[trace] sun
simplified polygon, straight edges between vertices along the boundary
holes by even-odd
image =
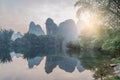
[[[88,32],[89,30],[89,33],[93,33],[97,31],[98,30],[100,25],[101,25],[101,24],[100,20],[101,22],[100,14],[98,12],[88,11],[83,11],[85,12],[81,12],[79,17],[78,20],[78,30],[80,34],[81,32],[81,31],[85,30],[83,31]]]
[[[82,12],[79,17],[79,20],[82,24],[82,26],[87,27],[95,27],[93,28],[97,27],[100,22],[99,23],[100,19],[99,14],[91,11],[84,11],[86,12]]]
[[[90,25],[90,22],[91,16],[89,12],[85,12],[80,14],[80,19],[79,17],[80,21],[81,21],[86,25]]]

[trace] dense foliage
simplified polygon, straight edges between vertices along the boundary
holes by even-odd
[[[120,78],[116,77],[112,77],[110,78],[105,79],[107,80],[120,80]]]
[[[95,30],[91,29],[91,30],[87,27],[82,30],[80,36],[80,40],[81,46],[86,47],[84,48],[89,48],[96,49],[101,50],[99,49],[111,51],[114,56],[114,57],[119,56],[120,56],[120,14],[119,16],[120,12],[120,0],[78,0],[75,5],[75,6],[79,8],[78,9],[77,16],[79,17],[82,12],[89,10],[93,12],[98,15],[99,15],[100,18],[101,19],[96,22],[95,20],[96,27],[95,25]],[[100,20],[101,24],[98,24],[99,22]]]
[[[81,47],[79,42],[78,41],[74,42],[75,41],[71,41],[67,43],[66,47],[70,49],[77,50],[79,50],[80,52]]]
[[[80,39],[80,45],[86,49],[90,49],[105,50],[109,51],[109,55],[111,55],[116,58],[114,61],[115,63],[119,63],[120,49],[120,0],[78,0],[75,5],[76,6],[78,10],[77,12],[78,22],[79,22],[80,15],[86,11],[88,11],[92,14],[96,14],[98,19],[97,18],[94,22],[94,25],[89,25],[89,27],[83,26],[85,28],[81,30]],[[106,79],[109,73],[109,75],[113,75],[112,72],[113,72],[111,67],[109,67],[108,63],[103,62],[103,64],[99,65],[96,69],[94,74],[94,78],[97,79],[101,78],[99,79],[103,80]],[[110,78],[106,80],[117,80],[117,78]],[[95,65],[94,66],[95,68]]]
[[[31,56],[32,54],[32,58],[33,57],[39,54],[40,53],[44,54],[47,53],[53,53],[51,52],[55,53],[56,51],[60,51],[60,50],[62,46],[62,42],[61,44],[62,40],[61,42],[62,39],[57,37],[58,36],[51,36],[47,35],[35,36],[37,35],[26,33],[28,34],[25,34],[22,38],[18,39],[15,40],[13,44],[13,45],[15,52],[21,52],[25,54],[26,55]],[[33,54],[34,51],[34,56]],[[30,51],[32,52],[29,52]]]
[[[22,53],[24,54],[24,58],[32,58],[40,54],[40,53],[45,54],[50,54],[58,52],[56,51],[61,51],[62,49],[62,44],[63,38],[58,36],[53,36],[45,35],[37,36],[33,34],[26,33],[22,38],[18,38],[14,41],[11,40],[11,35],[12,37],[13,31],[11,30],[1,30],[0,33],[0,61],[3,62],[11,61],[11,57],[9,53],[12,51],[14,51],[18,53]]]

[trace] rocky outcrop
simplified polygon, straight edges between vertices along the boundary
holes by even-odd
[[[117,66],[114,67],[115,73],[116,76],[120,78],[120,63],[116,64]]]
[[[59,35],[63,37],[64,37],[65,41],[65,42],[72,41],[77,39],[77,30],[75,22],[71,19],[65,21],[59,24],[59,26],[57,26],[51,18],[48,18],[46,22],[46,25],[47,35]]]
[[[75,22],[71,19],[65,21],[60,23],[58,27],[51,18],[48,18],[46,22],[46,27],[47,35],[53,35],[57,36],[62,37],[63,41],[63,43],[62,48],[65,49],[65,46],[67,42],[71,41],[75,41],[76,40],[78,36],[77,29]]]
[[[61,23],[60,23],[57,33],[58,35],[62,35],[64,37],[65,41],[65,42],[72,41],[76,40],[77,38],[77,30],[75,22],[71,19],[65,21]]]
[[[29,26],[29,30],[28,33],[34,34],[38,36],[42,35],[46,35],[45,34],[42,29],[40,25],[37,25],[33,22],[31,22]]]
[[[51,18],[48,18],[46,21],[46,27],[47,35],[56,35],[57,30],[57,26]]]
[[[11,37],[11,40],[14,41],[18,38],[22,38],[24,36],[19,32],[14,32]]]

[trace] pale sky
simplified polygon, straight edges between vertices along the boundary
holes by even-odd
[[[76,14],[75,16],[76,11],[74,5],[77,0],[0,0],[0,27],[8,29],[12,29],[16,31],[20,31],[20,32],[24,33],[28,31],[29,24],[32,20],[33,21],[37,24],[40,24],[41,25],[43,29],[45,29],[44,26],[45,28],[45,23],[46,19],[50,17],[50,18],[54,19],[54,22],[58,24],[63,21],[68,19],[72,19],[76,20],[75,19]]]

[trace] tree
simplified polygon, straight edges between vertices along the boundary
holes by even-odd
[[[78,6],[77,16],[79,17],[81,13],[87,10],[89,10],[96,13],[96,14],[100,14],[98,15],[102,18],[98,20],[101,21],[102,24],[96,26],[98,26],[98,30],[97,28],[96,31],[93,35],[94,36],[88,36],[87,34],[87,37],[91,37],[92,39],[93,40],[89,40],[88,43],[88,44],[85,45],[90,45],[91,43],[92,47],[96,47],[105,49],[108,47],[106,46],[106,48],[101,46],[103,46],[104,44],[104,47],[106,43],[107,44],[111,44],[110,46],[112,47],[113,45],[115,48],[115,45],[110,43],[113,43],[114,40],[117,48],[117,45],[119,45],[119,41],[120,35],[119,37],[120,25],[120,0],[78,0],[75,5],[77,8]],[[85,43],[87,43],[86,38],[86,36],[84,36],[85,32],[84,32],[80,35],[82,35],[81,40]],[[116,44],[116,40],[113,39],[117,39],[117,42]],[[119,49],[116,50],[119,52]]]
[[[74,42],[72,41],[71,41],[67,43],[66,47],[72,50],[76,50],[80,51],[81,47],[79,43],[79,41]]]

